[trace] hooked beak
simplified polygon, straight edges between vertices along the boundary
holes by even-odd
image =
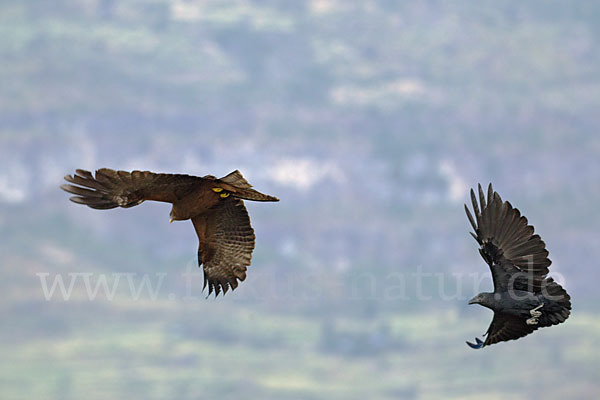
[[[472,298],[471,300],[469,300],[468,304],[470,305],[474,304],[478,304],[478,302],[477,297]]]

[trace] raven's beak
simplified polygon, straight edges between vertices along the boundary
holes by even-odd
[[[469,300],[468,304],[470,305],[474,304],[478,304],[477,297],[472,298],[471,300]]]

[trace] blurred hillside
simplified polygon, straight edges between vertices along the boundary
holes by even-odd
[[[600,185],[600,4],[595,2],[527,1],[427,1],[124,0],[57,0],[50,2],[0,1],[0,266],[4,301],[0,308],[3,363],[0,367],[1,398],[198,398],[355,399],[524,398],[588,399],[600,390],[597,342],[599,337],[597,273]],[[74,206],[58,188],[64,175],[78,168],[95,169],[102,167],[222,175],[238,168],[258,190],[281,197],[279,204],[247,204],[258,241],[246,282],[223,298],[204,300],[200,277],[195,277],[193,297],[182,274],[195,269],[197,240],[190,223],[168,224],[169,206],[159,204],[102,212]],[[462,206],[472,185],[489,182],[527,216],[549,246],[553,272],[559,273],[574,300],[575,314],[565,325],[480,352],[472,352],[462,342],[486,330],[492,315],[487,310],[466,306],[466,297],[492,287],[487,268],[478,255]],[[156,299],[146,293],[134,300],[123,283],[112,300],[101,294],[93,301],[86,299],[85,284],[75,284],[73,298],[45,300],[39,273],[52,279],[72,273],[106,275],[112,284],[116,273],[147,274],[167,274]]]

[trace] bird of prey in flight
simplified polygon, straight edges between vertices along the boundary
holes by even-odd
[[[222,290],[225,294],[229,288],[234,289],[245,279],[247,267],[251,262],[251,258],[255,243],[255,235],[242,199],[257,201],[280,201],[275,197],[263,194],[255,190],[251,186],[237,170],[220,179],[210,175],[200,177],[178,174],[153,173],[148,171],[125,172],[104,168],[96,171],[95,176],[88,171],[77,169],[75,175],[67,175],[64,179],[71,184],[62,184],[61,189],[75,195],[69,200],[96,209],[129,208],[148,200],[172,203],[170,221],[191,219],[199,240],[198,263],[203,266],[204,276],[204,288],[208,285],[210,295],[214,290],[216,297]]]
[[[517,339],[527,335],[542,327],[546,327],[562,323],[569,317],[571,308],[570,296],[560,285],[547,275],[550,264],[545,244],[525,217],[507,201],[503,202],[499,194],[493,190],[491,183],[488,188],[487,201],[480,184],[479,188],[479,205],[474,191],[470,190],[475,219],[465,203],[466,214],[475,232],[471,234],[480,246],[479,252],[490,268],[494,286],[494,293],[481,293],[470,300],[468,304],[479,304],[494,311],[493,319],[485,335],[485,342],[476,337],[476,343],[466,342],[470,347],[477,349],[499,342]]]

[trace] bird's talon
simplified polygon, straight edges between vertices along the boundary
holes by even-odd
[[[544,306],[544,303],[543,303],[531,310],[530,311],[531,316],[532,316],[531,320],[535,319],[536,322],[533,324],[537,324],[537,319],[542,316],[542,312],[538,311],[540,309]]]
[[[228,193],[221,193],[220,196],[221,198],[225,198],[229,197],[230,194]]]
[[[211,189],[213,190],[213,191],[217,193],[219,193],[223,191],[223,188],[217,187]]]

